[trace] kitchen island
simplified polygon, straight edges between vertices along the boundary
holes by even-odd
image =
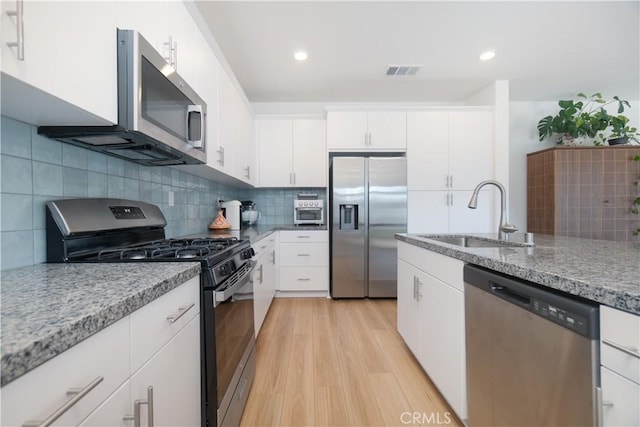
[[[396,239],[468,263],[480,266],[602,304],[640,315],[640,243],[605,241],[547,235],[535,235],[535,246],[531,247],[512,246],[496,248],[468,248],[440,242],[414,234],[397,234]],[[519,233],[511,238],[514,243],[523,243],[523,234]],[[496,234],[472,234],[476,236],[497,239]]]

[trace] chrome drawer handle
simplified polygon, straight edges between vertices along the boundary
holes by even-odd
[[[301,281],[309,281],[312,279],[308,278],[299,278],[296,280]]]
[[[179,319],[187,312],[192,308],[194,307],[195,303],[191,303],[191,304],[187,306],[183,306],[179,307],[178,312],[177,314],[168,316],[167,315],[167,319],[170,323],[174,323]]]
[[[82,389],[71,389],[66,393],[75,396],[66,402],[52,414],[43,421],[27,421],[22,424],[22,427],[47,427],[54,423],[59,418],[79,401],[83,398],[99,384],[104,380],[104,376],[99,376]]]
[[[306,257],[310,256],[310,254],[297,254],[297,256],[301,257],[305,256]]]
[[[309,238],[312,236],[306,235],[301,235],[297,236],[297,238]]]
[[[625,353],[633,357],[640,359],[640,354],[635,347],[626,347],[605,339],[602,339],[602,342],[607,345],[612,347]]]

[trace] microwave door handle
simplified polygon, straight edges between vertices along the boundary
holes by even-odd
[[[187,127],[187,133],[188,143],[196,148],[203,148],[204,135],[205,129],[205,118],[203,113],[203,109],[202,105],[189,105],[187,108],[187,121],[186,119]],[[200,114],[200,120],[199,122],[200,126],[199,139],[191,139],[190,118],[192,114]]]

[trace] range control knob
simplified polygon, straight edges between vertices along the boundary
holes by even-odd
[[[253,248],[250,248],[242,252],[242,259],[248,259],[252,258],[255,254],[255,252]]]
[[[219,273],[223,276],[228,274],[228,269],[226,265],[222,265],[219,269]]]

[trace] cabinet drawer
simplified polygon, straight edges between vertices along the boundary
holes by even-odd
[[[139,368],[193,318],[199,313],[200,289],[199,276],[196,276],[183,284],[154,301],[131,314],[131,373],[135,372]],[[192,303],[193,305],[187,312],[174,322],[169,321],[168,317],[178,315],[182,307],[189,307]]]
[[[254,249],[255,253],[254,259],[260,258],[264,253],[269,253],[273,250],[275,245],[274,241],[266,237],[254,244],[252,244],[252,248]]]
[[[637,383],[640,383],[640,316],[639,316],[601,305],[600,310],[601,334],[601,363],[608,368]]]
[[[636,426],[640,425],[640,410],[638,402],[640,402],[640,385],[626,379],[604,367],[601,367],[601,379],[603,402],[602,413],[604,426]]]
[[[463,275],[463,262],[459,260],[424,249],[412,245],[404,242],[398,242],[398,257],[410,264],[446,283],[454,288],[464,292]]]
[[[83,388],[100,376],[105,378],[52,425],[59,426],[76,425],[102,402],[129,377],[129,317],[126,317],[76,345],[2,388],[2,426],[21,426],[26,421],[43,421],[72,398],[66,392],[72,388]]]
[[[282,243],[280,246],[281,250],[280,259],[280,266],[328,266],[328,243],[307,243],[303,244],[297,243]]]
[[[280,267],[280,291],[328,291],[329,275],[328,267]]]
[[[300,243],[311,242],[328,242],[328,230],[320,230],[318,231],[280,231],[280,242],[296,242]]]

